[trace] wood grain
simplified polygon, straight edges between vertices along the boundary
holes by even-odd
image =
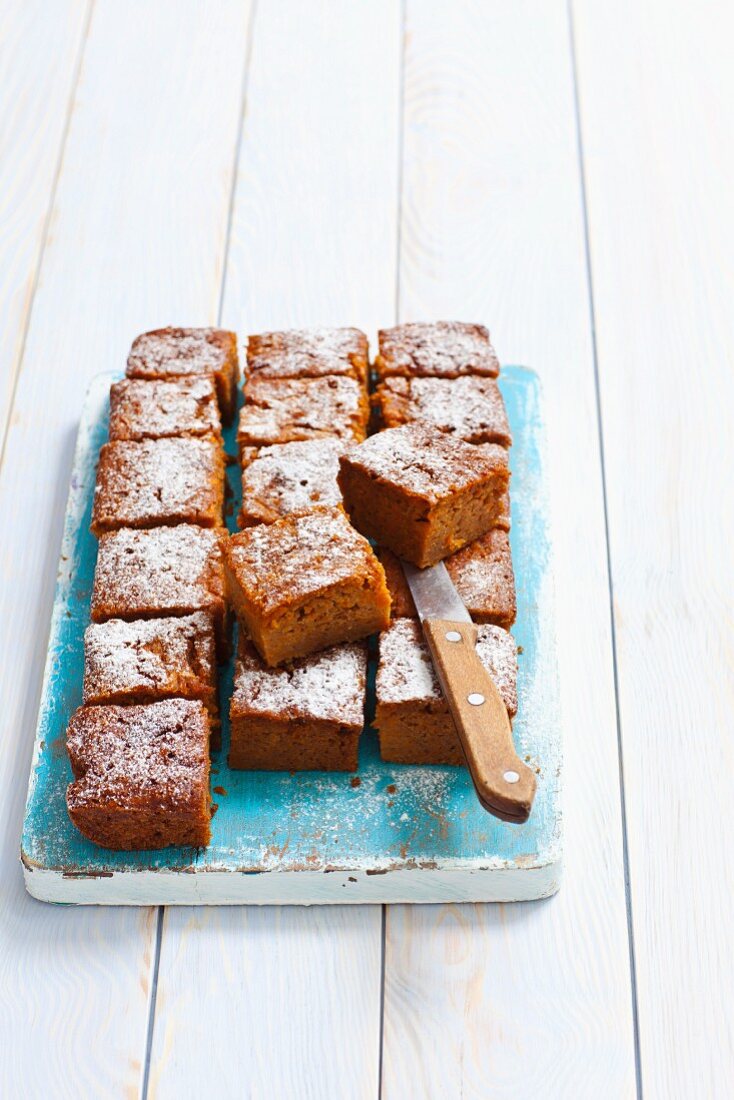
[[[734,961],[730,940],[734,885],[729,842],[734,826],[732,728],[734,498],[729,484],[734,458],[731,411],[734,406],[734,314],[731,301],[734,224],[731,183],[734,166],[734,74],[731,64],[734,13],[730,5],[679,3],[618,4],[614,10],[598,2],[574,6],[605,455],[639,1014],[642,1089],[646,1097],[729,1097],[734,1079],[734,1043],[729,1023],[734,992]]]
[[[279,0],[260,7],[256,16],[222,315],[223,323],[241,332],[313,324],[357,324],[370,332],[394,314],[398,188],[400,9],[389,1],[349,3],[321,2],[307,5]],[[180,1096],[182,1091],[245,1092],[252,1097],[295,1096],[319,1099],[377,1096],[379,1069],[381,933],[381,907],[358,907],[328,909],[213,910],[202,916],[189,908],[166,911],[151,1062],[151,1097]],[[226,1059],[202,1060],[199,1039],[220,1026],[229,1037]]]
[[[502,360],[533,365],[544,383],[549,421],[565,765],[565,880],[556,899],[518,906],[392,907],[387,914],[383,1096],[388,1100],[416,1097],[503,1097],[634,1096],[635,1069],[602,486],[569,32],[563,3],[455,3],[448,20],[442,3],[408,2],[400,286],[401,320],[446,317],[487,322]]]
[[[3,0],[0,31],[0,237],[2,253],[0,269],[0,440],[4,435],[28,323],[40,254],[45,236],[56,175],[90,9],[89,0],[72,0],[68,3],[49,5],[40,0]]]
[[[18,840],[45,650],[62,518],[78,414],[88,379],[102,369],[121,365],[134,332],[170,320],[209,321],[216,311],[224,256],[235,144],[241,101],[246,13],[240,3],[219,3],[215,16],[196,2],[97,6],[91,22],[28,329],[0,481],[2,515],[0,635],[4,741],[0,764],[2,830],[0,916],[0,1094],[4,1096],[117,1096],[141,1089],[156,928],[156,910],[71,909],[40,905],[25,895],[18,860]]]

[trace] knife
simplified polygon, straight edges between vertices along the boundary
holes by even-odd
[[[476,652],[477,629],[459,596],[442,561],[423,570],[403,560],[402,567],[415,603],[437,676],[452,715],[478,799],[485,810],[502,820],[513,823],[524,823],[529,816],[536,788],[535,774],[516,754],[507,710],[499,692]]]

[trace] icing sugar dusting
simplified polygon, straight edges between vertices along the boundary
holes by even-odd
[[[213,328],[190,329],[170,327],[142,334],[134,340],[127,362],[127,376],[132,377],[154,377],[161,374],[176,375],[195,374],[220,370],[226,363],[228,346],[233,334]]]
[[[415,421],[428,424],[442,431],[449,432],[468,443],[495,442],[508,447],[511,443],[511,435],[504,402],[496,382],[491,378],[466,375],[455,379],[439,377],[388,378],[378,387],[378,396],[385,424],[388,428]]]
[[[257,592],[257,599],[264,613],[349,580],[373,578],[380,567],[367,540],[350,525],[343,511],[339,508],[320,506],[311,511],[287,516],[273,524],[252,527],[229,539],[226,550],[230,565],[242,587],[250,593]]]
[[[256,376],[245,383],[245,405],[241,411],[238,438],[240,445],[267,445],[324,436],[335,436],[350,440],[364,438],[368,409],[364,388],[352,377],[339,377],[276,379]]]
[[[380,432],[370,437],[358,446],[350,448],[342,460],[364,469],[377,479],[391,482],[430,501],[435,502],[454,492],[492,477],[506,478],[508,470],[506,453],[499,446],[492,450],[471,445],[446,434],[433,431],[420,424],[411,424]]]
[[[127,622],[114,619],[102,624],[91,624],[85,632],[84,702],[141,689],[169,688],[174,680],[177,692],[183,693],[182,683],[187,681],[194,686],[201,681],[212,682],[215,671],[214,630],[210,616],[202,611],[189,616]]]
[[[345,447],[339,439],[324,438],[295,442],[263,448],[252,463],[243,470],[242,482],[243,492],[242,516],[257,521],[270,522],[289,513],[303,510],[315,504],[341,504],[341,493],[337,484],[338,460]]]
[[[360,378],[366,378],[368,355],[367,337],[359,330],[354,328],[328,328],[322,327],[304,330],[288,330],[277,332],[267,332],[249,337],[247,361],[250,374],[266,378],[311,377],[326,375],[341,375],[350,374]]]
[[[110,393],[110,418],[109,435],[111,440],[121,439],[136,440],[162,438],[168,436],[195,435],[221,435],[221,423],[214,384],[210,376],[195,377],[172,380],[156,380],[126,379],[112,385]]]
[[[377,361],[378,372],[383,375],[396,374],[454,377],[465,374],[479,374],[494,377],[499,374],[499,363],[490,342],[488,330],[482,325],[457,322],[440,321],[431,323],[410,323],[379,331],[380,354]]]
[[[420,704],[441,699],[442,693],[419,623],[412,619],[397,619],[380,636],[376,689],[378,702],[398,704],[403,702]],[[478,627],[477,653],[496,685],[511,716],[517,712],[516,682],[517,678],[517,650],[513,637],[501,627],[486,624]]]
[[[201,703],[180,699],[174,699],[141,706],[95,706],[78,709],[71,718],[67,734],[67,747],[76,779],[69,787],[67,797],[71,810],[100,801],[126,808],[140,806],[141,798],[149,800],[157,808],[187,808],[193,799],[200,800],[202,789],[208,786],[209,762],[209,729],[206,711]]]
[[[139,441],[116,441],[102,446],[94,496],[93,523],[105,527],[146,525],[162,521],[189,520],[212,524],[221,522],[223,495],[224,462],[221,448],[217,440],[185,437]]]
[[[202,608],[221,601],[223,597],[220,535],[216,530],[184,524],[178,526],[137,530],[125,528],[100,537],[91,608],[115,609],[118,614],[146,613],[150,609]]]
[[[265,665],[250,643],[244,642],[240,647],[236,666],[231,711],[232,717],[255,716],[270,716],[283,719],[315,719],[329,721],[361,729],[363,725],[367,659],[365,646],[357,644],[338,645],[315,655],[294,660],[284,667],[273,669]]]

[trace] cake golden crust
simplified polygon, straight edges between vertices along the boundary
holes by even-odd
[[[499,374],[500,367],[486,328],[482,325],[459,322],[438,321],[429,323],[409,323],[382,330],[378,333],[379,353],[374,364],[380,379],[393,375],[408,377],[434,377],[455,378],[465,375],[480,375],[495,377]]]
[[[237,402],[237,389],[239,378],[239,365],[235,333],[215,328],[179,328],[169,327],[143,333],[134,340],[128,357],[126,373],[129,378],[148,379],[162,379],[193,375],[211,375],[216,385],[223,423],[233,423]]]
[[[67,808],[73,824],[89,839],[100,846],[122,850],[163,848],[172,845],[205,846],[210,840],[209,753],[209,723],[206,709],[201,703],[177,698],[141,706],[95,706],[79,708],[71,718],[67,732],[67,749],[75,779],[67,788]]]
[[[506,451],[495,445],[473,446],[421,425],[407,425],[378,433],[357,447],[350,448],[340,459],[339,483],[347,512],[357,529],[403,558],[424,568],[452,554],[496,525],[502,513],[509,480],[509,469]]]
[[[267,664],[272,666],[344,642],[359,640],[389,623],[389,598],[383,569],[368,542],[351,527],[341,508],[320,506],[308,511],[291,514],[270,525],[255,526],[231,537],[224,545],[227,592],[235,612]]]

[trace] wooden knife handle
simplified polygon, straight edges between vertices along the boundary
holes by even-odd
[[[489,812],[507,821],[521,823],[527,820],[532,806],[536,785],[535,774],[516,754],[507,710],[498,690],[476,652],[477,626],[471,623],[433,619],[423,621],[423,630],[432,655],[434,665],[457,730],[476,791],[482,805]]]

